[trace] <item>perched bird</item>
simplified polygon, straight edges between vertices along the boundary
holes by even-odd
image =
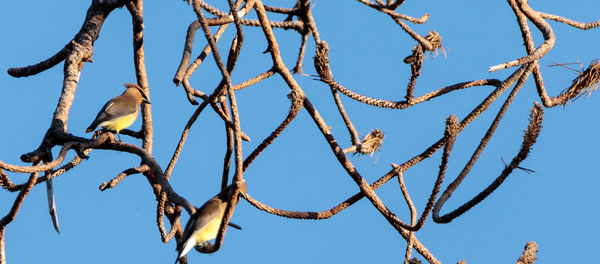
[[[109,100],[98,113],[95,119],[87,129],[86,133],[93,131],[99,126],[100,126],[107,130],[115,131],[121,141],[119,131],[131,125],[136,119],[138,115],[141,102],[150,103],[142,88],[135,84],[127,83],[123,85],[128,89],[120,95]]]
[[[178,255],[175,263],[177,263],[181,257],[185,256],[192,248],[203,244],[213,239],[217,236],[226,207],[231,197],[231,192],[233,188],[230,187],[225,189],[202,205],[190,218],[186,224],[182,238],[177,246]],[[230,222],[229,225],[240,230],[241,227]]]

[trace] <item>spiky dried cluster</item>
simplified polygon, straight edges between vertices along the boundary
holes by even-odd
[[[327,42],[322,41],[322,42],[317,43],[316,52],[314,59],[314,66],[320,77],[320,80],[325,83],[331,83],[333,80],[333,75],[329,66],[329,57],[328,59],[329,51],[329,47]]]
[[[437,53],[439,49],[443,48],[442,42],[442,38],[440,34],[438,32],[434,31],[429,31],[427,36],[425,37],[427,41],[428,41],[431,43],[432,47],[432,49],[427,51],[437,52],[435,53]]]
[[[597,89],[600,83],[600,61],[594,60],[587,69],[580,73],[572,82],[571,86],[563,91],[561,95],[565,96],[568,98],[565,104],[576,100],[584,95],[589,96]]]
[[[358,153],[362,155],[367,154],[371,154],[371,157],[372,156],[374,152],[380,150],[381,146],[382,146],[384,137],[385,137],[384,132],[378,129],[373,129],[368,135],[363,138],[360,144],[355,153]]]

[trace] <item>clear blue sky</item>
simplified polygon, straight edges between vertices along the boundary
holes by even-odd
[[[597,263],[598,213],[595,194],[600,185],[599,150],[600,121],[596,114],[600,100],[596,94],[565,106],[546,109],[542,133],[523,167],[536,171],[532,175],[518,170],[487,200],[449,224],[439,225],[429,219],[417,236],[440,261],[452,264],[464,258],[469,263],[510,263],[516,261],[527,241],[536,240],[540,250],[538,257],[541,263]],[[54,181],[62,234],[56,235],[47,212],[45,185],[38,185],[26,199],[16,220],[7,227],[6,250],[8,263],[171,263],[175,258],[175,241],[163,245],[155,223],[156,202],[145,178],[135,174],[115,188],[101,193],[97,187],[125,169],[140,164],[137,156],[96,149],[84,163]],[[36,63],[49,57],[68,43],[81,26],[90,1],[23,1],[0,1],[0,160],[20,165],[19,156],[36,148],[48,127],[62,86],[62,64],[32,77],[16,79],[5,73],[8,68]],[[222,249],[210,255],[191,252],[190,263],[322,263],[401,262],[406,243],[366,199],[330,219],[318,221],[290,220],[266,214],[241,200],[231,221],[243,226],[243,231],[229,229]],[[505,1],[407,1],[398,12],[417,17],[430,12],[430,22],[412,27],[424,36],[431,29],[442,34],[447,55],[427,58],[415,93],[419,95],[457,82],[490,78],[504,79],[512,69],[488,73],[488,67],[523,56],[525,52],[514,14]],[[370,96],[394,100],[402,99],[410,70],[402,61],[415,43],[389,18],[355,1],[319,0],[312,9],[322,38],[329,42],[334,78],[349,88]],[[331,208],[359,190],[341,168],[307,113],[303,111],[277,141],[247,170],[248,193],[263,202],[281,209],[319,211]],[[154,155],[164,169],[167,165],[185,123],[195,108],[187,103],[183,90],[171,82],[180,60],[187,27],[196,17],[183,1],[146,1],[144,10],[146,58],[154,122]],[[351,157],[358,170],[371,183],[389,170],[389,163],[402,163],[442,136],[445,118],[452,113],[462,118],[492,90],[488,87],[476,87],[445,96],[405,110],[385,110],[363,105],[341,96],[350,116],[362,135],[377,127],[387,134],[379,158]],[[130,16],[126,9],[117,9],[107,18],[94,50],[93,62],[85,64],[67,126],[70,133],[81,136],[104,102],[122,91],[124,82],[135,82],[132,56]],[[198,206],[218,192],[225,141],[221,119],[206,109],[195,124],[171,179],[172,188]],[[518,150],[531,105],[538,100],[533,81],[527,81],[477,165],[444,208],[443,213],[456,207],[488,185],[504,169],[501,159],[510,160]],[[243,145],[245,156],[285,118],[289,103],[285,96],[289,90],[278,76],[237,94],[243,129],[253,140]],[[598,56],[599,29],[583,31],[550,21],[557,37],[555,48],[541,61],[541,65],[582,61],[585,67]],[[498,110],[505,94],[458,137],[443,188],[459,173]],[[349,139],[334,106],[328,87],[307,76],[295,76],[305,92],[323,116],[341,145],[349,147]],[[269,68],[270,55],[261,53],[267,46],[259,28],[247,29],[245,45],[233,79],[238,83]],[[437,174],[440,152],[406,172],[407,186],[420,212]],[[599,1],[529,1],[535,9],[586,22],[598,20]],[[561,67],[541,67],[549,93],[556,96],[577,74]],[[192,86],[209,93],[220,78],[211,56],[191,78]],[[376,191],[384,201],[402,220],[410,219],[395,180]],[[295,32],[276,32],[288,67],[292,69],[300,38]],[[8,212],[16,194],[0,190],[0,215]],[[316,73],[312,65],[313,44],[307,50],[304,70],[308,74]],[[206,42],[198,32],[193,53],[194,58]],[[228,46],[233,35],[230,27],[220,47]],[[23,183],[28,175],[9,174],[14,181]],[[542,43],[541,34],[534,32],[537,44]],[[123,137],[126,142],[141,144],[131,138]],[[265,1],[272,4],[295,1]],[[140,128],[140,119],[131,128]]]

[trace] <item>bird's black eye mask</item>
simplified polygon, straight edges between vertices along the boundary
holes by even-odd
[[[140,93],[142,97],[144,103],[151,104],[145,93],[141,90],[138,89],[138,90]]]

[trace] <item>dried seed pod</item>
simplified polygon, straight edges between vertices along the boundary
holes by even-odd
[[[371,157],[375,151],[380,150],[380,148],[383,142],[384,136],[384,132],[378,129],[373,129],[369,134],[362,139],[361,143],[357,148],[354,154],[358,153],[362,155],[367,154],[371,154]]]
[[[597,89],[600,83],[600,60],[594,60],[587,69],[579,74],[572,82],[570,87],[561,92],[560,96],[564,96],[569,99],[565,99],[564,105],[576,100],[585,94],[590,95]]]

